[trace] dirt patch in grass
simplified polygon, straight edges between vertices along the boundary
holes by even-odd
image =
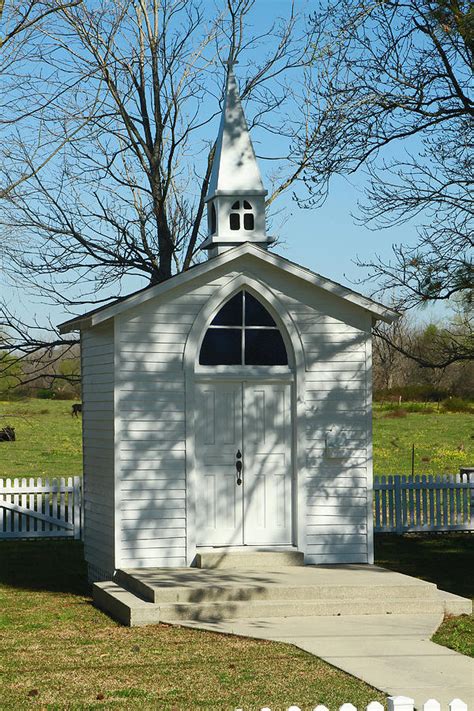
[[[391,418],[395,419],[400,418],[405,418],[408,414],[406,410],[402,409],[397,409],[384,413],[383,416],[385,418]]]
[[[309,654],[288,645],[217,634],[164,625],[129,629],[116,624],[92,606],[85,581],[81,545],[68,541],[0,544],[0,674],[2,709],[45,708],[89,709],[100,708],[180,710],[199,709],[258,709],[266,705],[278,711],[296,703],[303,708],[313,708],[320,702],[334,709],[349,700],[360,709],[372,700],[384,701],[384,696],[365,684]]]

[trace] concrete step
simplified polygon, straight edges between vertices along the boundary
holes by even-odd
[[[202,569],[244,569],[249,570],[254,569],[259,570],[266,569],[270,569],[274,570],[280,567],[295,566],[304,566],[304,554],[296,550],[266,551],[251,550],[241,551],[210,550],[197,553],[195,559],[195,567]]]
[[[442,601],[444,614],[448,615],[457,616],[465,614],[467,615],[471,615],[473,611],[472,601],[468,599],[442,590],[437,590],[438,596]]]
[[[309,601],[354,600],[365,601],[419,599],[423,601],[427,599],[437,599],[437,587],[433,584],[419,581],[419,584],[377,585],[368,586],[343,584],[321,585],[308,582],[297,584],[281,583],[285,576],[281,572],[266,580],[264,576],[252,576],[251,571],[246,571],[247,580],[231,577],[228,581],[221,577],[218,581],[209,575],[206,581],[191,572],[187,574],[176,574],[172,579],[174,584],[160,572],[155,575],[143,572],[139,575],[133,571],[118,570],[114,578],[117,583],[145,600],[156,603],[190,603],[272,601]]]
[[[105,581],[92,584],[92,588],[94,605],[109,615],[114,619],[126,626],[142,626],[150,624],[155,624],[159,622],[160,609],[159,606],[141,599],[129,591],[112,581]]]
[[[170,603],[160,604],[160,621],[165,622],[171,622],[191,620],[210,621],[217,621],[233,619],[254,619],[274,617],[282,618],[293,617],[361,615],[390,614],[443,614],[445,610],[442,598],[427,600],[423,602],[419,599],[406,599],[401,601],[391,600],[383,601],[354,600],[286,601],[269,601],[196,603],[174,604]]]
[[[115,619],[127,626],[139,626],[161,622],[175,623],[182,621],[207,621],[211,622],[234,619],[283,618],[292,617],[389,614],[469,614],[473,609],[470,601],[442,591],[436,591],[436,596],[423,599],[419,597],[398,599],[392,598],[371,600],[357,599],[271,600],[198,601],[185,603],[159,602],[148,602],[113,581],[94,583],[93,590],[94,604]]]

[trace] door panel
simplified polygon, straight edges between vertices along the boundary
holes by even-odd
[[[244,543],[251,545],[291,544],[292,538],[291,493],[292,489],[291,434],[290,384],[257,384],[245,383],[244,388],[244,474],[243,478],[244,492]]]
[[[197,385],[196,432],[197,495],[196,515],[197,519],[197,545],[241,545],[243,541],[242,512],[242,486],[236,486],[236,469],[235,464],[237,451],[242,449],[242,383],[214,383]]]
[[[283,545],[292,543],[291,384],[270,384],[217,382],[197,385],[196,434],[197,493],[196,511],[197,521],[197,545]],[[236,454],[239,449],[242,454],[243,469],[242,486],[237,486]]]

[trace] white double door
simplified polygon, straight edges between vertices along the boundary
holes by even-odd
[[[196,500],[197,546],[261,545],[283,545],[292,543],[292,510],[291,385],[287,383],[254,383],[249,381],[202,383],[197,386],[195,429],[196,437],[197,493]],[[240,461],[242,465],[240,476],[238,470]]]

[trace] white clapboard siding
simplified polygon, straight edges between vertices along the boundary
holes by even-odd
[[[300,334],[305,357],[305,422],[298,425],[306,443],[306,471],[305,486],[306,508],[306,559],[311,563],[319,564],[367,562],[368,549],[367,478],[367,463],[369,436],[369,421],[367,410],[370,394],[366,371],[367,367],[366,342],[371,330],[370,318],[352,305],[316,290],[303,289],[297,296],[292,289],[291,296],[280,290],[279,297],[288,309]]]
[[[0,539],[49,538],[73,538],[77,539],[81,537],[81,497],[82,489],[80,477],[50,479],[30,478],[0,479]]]
[[[459,475],[419,476],[392,475],[379,477],[374,483],[374,530],[382,532],[446,531],[461,530],[474,531],[474,482],[460,481]]]
[[[85,557],[90,569],[102,570],[110,575],[114,569],[114,368],[114,326],[106,326],[81,332],[82,395],[83,403],[84,505],[84,547]]]
[[[208,298],[234,275],[231,274],[198,287],[191,292],[175,296],[169,301],[158,304],[154,301],[124,315],[120,321],[120,379],[118,402],[120,422],[121,536],[120,560],[122,566],[180,566],[186,564],[186,479],[185,464],[186,442],[185,419],[185,391],[183,367],[183,357],[186,341],[196,316]]]

